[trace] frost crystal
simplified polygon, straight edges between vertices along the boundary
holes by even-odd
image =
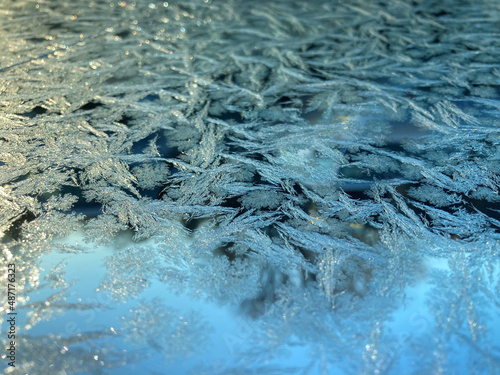
[[[8,264],[17,264],[18,358],[13,373],[132,373],[136,365],[153,374],[167,367],[174,373],[361,373],[496,373],[500,367],[500,197],[500,75],[498,33],[500,11],[495,1],[463,2],[448,0],[393,1],[339,0],[254,2],[239,0],[189,0],[180,2],[23,0],[0,3],[0,205],[1,275],[6,284]],[[209,340],[215,340],[221,352],[204,351]],[[184,366],[180,357],[189,355],[197,367]],[[226,316],[221,332],[216,328],[217,315]],[[0,317],[3,331],[7,327],[6,314]],[[65,327],[54,328],[56,316]],[[2,299],[2,312],[10,306]]]

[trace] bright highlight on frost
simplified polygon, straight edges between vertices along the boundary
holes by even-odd
[[[180,2],[122,1],[71,2],[23,0],[0,3],[0,236],[2,252],[1,275],[7,291],[8,264],[16,265],[16,368],[4,362],[5,373],[77,373],[310,374],[495,373],[500,366],[500,270],[499,266],[500,188],[500,49],[497,40],[500,10],[495,2],[419,1],[279,1],[270,2],[190,0]],[[1,298],[2,346],[8,348],[8,300]]]

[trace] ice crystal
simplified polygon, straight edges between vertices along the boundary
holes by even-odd
[[[500,366],[499,324],[500,134],[498,123],[500,112],[498,26],[500,10],[494,1],[417,0],[274,2],[191,0],[181,2],[111,1],[74,2],[25,0],[0,3],[0,237],[2,249],[1,275],[6,279],[8,263],[17,263],[19,307],[29,312],[21,328],[19,372],[104,372],[106,368],[125,366],[125,353],[109,349],[113,340],[135,342],[129,359],[139,361],[147,347],[170,363],[183,354],[200,355],[197,340],[209,332],[201,314],[180,318],[184,311],[143,296],[156,288],[237,310],[252,326],[251,332],[238,335],[231,359],[217,367],[206,362],[192,371],[200,373],[370,373],[447,372],[494,373]],[[107,303],[67,300],[80,293],[64,274],[64,269],[91,252],[97,253],[95,287],[115,306],[129,306],[142,298],[111,331],[66,332],[63,336],[26,334],[68,311],[91,312],[109,307]],[[412,298],[424,306],[401,326],[397,317]],[[289,365],[283,351],[300,349],[303,362]],[[44,283],[42,263],[52,265]],[[34,367],[30,355],[47,358]],[[63,253],[67,263],[51,264]],[[79,243],[67,242],[76,235]]]

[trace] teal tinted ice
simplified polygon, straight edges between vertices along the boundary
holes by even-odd
[[[11,374],[428,374],[494,374],[500,370],[499,184],[500,176],[498,4],[494,1],[356,1],[272,2],[189,0],[180,2],[124,1],[25,1],[0,2],[0,179],[1,315],[2,371]]]

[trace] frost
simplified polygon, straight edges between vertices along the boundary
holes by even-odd
[[[21,326],[22,358],[44,355],[39,373],[101,372],[158,355],[171,364],[185,353],[201,359],[194,373],[461,373],[493,373],[500,366],[499,321],[500,167],[498,5],[486,0],[473,5],[449,0],[269,2],[189,0],[181,2],[121,1],[70,2],[25,0],[0,3],[0,217],[1,275],[7,275],[7,263],[17,263],[19,306],[26,316]],[[204,312],[189,313],[161,297],[161,293],[173,293],[233,310],[253,327],[234,338],[230,359],[223,363],[201,356],[198,339],[210,340]],[[102,319],[122,318],[111,331],[91,320],[96,328],[56,335],[43,329],[55,319],[79,320],[72,313],[88,314],[111,307],[128,310]],[[84,265],[93,278],[91,303],[79,298],[78,279],[64,274],[76,261]],[[115,341],[121,349],[136,343],[128,356],[113,347]],[[33,372],[34,365],[27,360],[19,372]],[[287,364],[287,350],[297,362]],[[110,304],[94,300],[108,295]]]
[[[142,304],[149,306],[135,309],[129,317],[123,317],[124,322],[124,329],[126,333],[127,339],[137,346],[148,345],[161,353],[167,361],[171,361],[180,355],[184,357],[190,357],[196,353],[207,344],[207,337],[211,330],[204,321],[195,312],[191,312],[188,316],[179,318],[179,313],[174,310],[166,310],[159,301],[154,300],[151,302],[142,301]]]

